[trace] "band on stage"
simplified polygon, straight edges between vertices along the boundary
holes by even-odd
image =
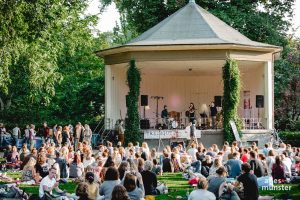
[[[185,112],[185,117],[182,116],[180,112],[173,111],[169,112],[168,109],[167,105],[164,105],[163,109],[161,113],[162,124],[158,124],[155,128],[170,129],[183,129],[190,123],[194,124],[195,127],[199,129],[206,129],[210,128],[214,129],[217,128],[217,124],[220,122],[221,116],[221,111],[218,112],[218,110],[214,102],[210,102],[209,109],[206,104],[202,104],[199,111],[199,116],[193,102],[191,102],[188,108]]]

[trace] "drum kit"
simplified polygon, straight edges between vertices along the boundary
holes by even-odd
[[[168,128],[173,128],[174,129],[178,128],[178,124],[179,125],[177,121],[172,117],[168,118]]]

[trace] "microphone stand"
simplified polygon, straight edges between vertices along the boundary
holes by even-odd
[[[158,101],[159,99],[163,99],[165,97],[159,96],[151,96],[152,99],[156,99],[156,128],[158,125]]]

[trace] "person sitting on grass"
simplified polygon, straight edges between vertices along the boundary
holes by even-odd
[[[215,194],[216,197],[219,198],[219,189],[222,184],[226,181],[226,177],[227,173],[225,168],[224,166],[220,166],[216,171],[217,176],[214,176],[209,179],[209,185],[207,190]]]
[[[74,157],[74,159],[72,163],[70,165],[69,177],[72,178],[78,178],[82,177],[82,176],[84,173],[84,167],[81,161],[81,158],[79,154],[77,152]]]
[[[22,176],[22,181],[30,181],[35,180],[36,183],[37,181],[38,183],[39,179],[37,176],[35,168],[36,161],[32,156],[24,167],[22,173],[23,171]]]
[[[79,184],[76,189],[76,196],[80,197],[79,198],[78,200],[91,200],[88,196],[88,184],[84,182],[83,182],[79,183]]]
[[[40,153],[38,156],[36,166],[35,164],[36,171],[42,178],[46,177],[49,173],[49,168],[50,168],[47,162],[46,163],[47,159],[46,156],[44,153]]]
[[[11,161],[13,163],[17,163],[19,160],[19,154],[17,150],[17,147],[16,146],[12,146]]]
[[[156,190],[157,184],[157,178],[156,174],[151,171],[153,166],[151,161],[147,160],[144,165],[144,171],[141,172],[142,177],[144,185],[145,193],[145,195],[155,195],[157,194]]]
[[[114,167],[109,167],[106,172],[105,174],[104,181],[100,187],[100,195],[104,195],[105,199],[104,197],[105,200],[110,200],[111,198],[112,191],[115,186],[120,184],[119,175],[119,174],[118,170]]]
[[[241,165],[242,173],[237,179],[237,181],[235,184],[236,188],[241,183],[243,184],[244,192],[244,199],[251,200],[257,200],[259,196],[259,192],[258,188],[257,177],[252,173],[250,173],[251,169],[251,167],[249,163],[245,163]]]
[[[54,168],[50,168],[49,173],[49,175],[45,176],[40,183],[39,190],[39,197],[42,198],[44,197],[46,191],[47,192],[51,194],[52,194],[52,190],[55,189],[55,191],[59,193],[63,193],[63,191],[58,188],[59,184],[60,183],[56,182],[56,169]]]
[[[111,200],[130,200],[130,199],[127,192],[125,187],[121,185],[116,185],[113,189],[111,196]]]
[[[207,182],[206,178],[200,178],[197,184],[197,189],[190,193],[188,200],[216,200],[216,199],[215,195],[211,192],[207,190],[208,186],[208,182]]]
[[[20,160],[23,161],[27,155],[28,156],[30,153],[30,152],[27,147],[27,145],[25,142],[22,146],[21,150],[19,152],[20,156]]]
[[[95,176],[93,172],[88,172],[85,174],[85,178],[88,186],[88,192],[87,190],[88,196],[88,198],[92,200],[96,200],[98,196],[99,192],[99,184],[95,183]]]
[[[286,179],[285,173],[284,171],[284,167],[281,161],[280,156],[276,156],[275,158],[275,162],[272,167],[272,176],[274,180],[281,180],[285,181]]]
[[[126,189],[131,200],[138,200],[143,199],[144,195],[144,189],[143,184],[142,177],[140,173],[136,173],[136,176],[131,173],[127,173],[125,176],[124,183],[125,184],[123,184]],[[137,179],[139,184],[139,187],[137,187],[137,186]]]

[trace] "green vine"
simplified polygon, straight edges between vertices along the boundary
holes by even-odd
[[[138,105],[138,101],[140,93],[140,83],[141,79],[140,72],[136,66],[135,64],[135,60],[131,60],[130,63],[127,73],[127,80],[129,88],[127,103],[127,114],[128,118],[125,124],[125,141],[127,145],[130,142],[138,142],[141,140],[140,127],[139,116]]]
[[[234,141],[235,139],[232,129],[229,122],[233,120],[236,124],[240,135],[241,125],[240,121],[238,117],[238,107],[240,99],[240,91],[241,87],[240,78],[240,72],[236,61],[232,59],[227,59],[225,64],[223,67],[223,82],[224,86],[223,103],[223,118],[224,136],[224,140],[230,142]]]

